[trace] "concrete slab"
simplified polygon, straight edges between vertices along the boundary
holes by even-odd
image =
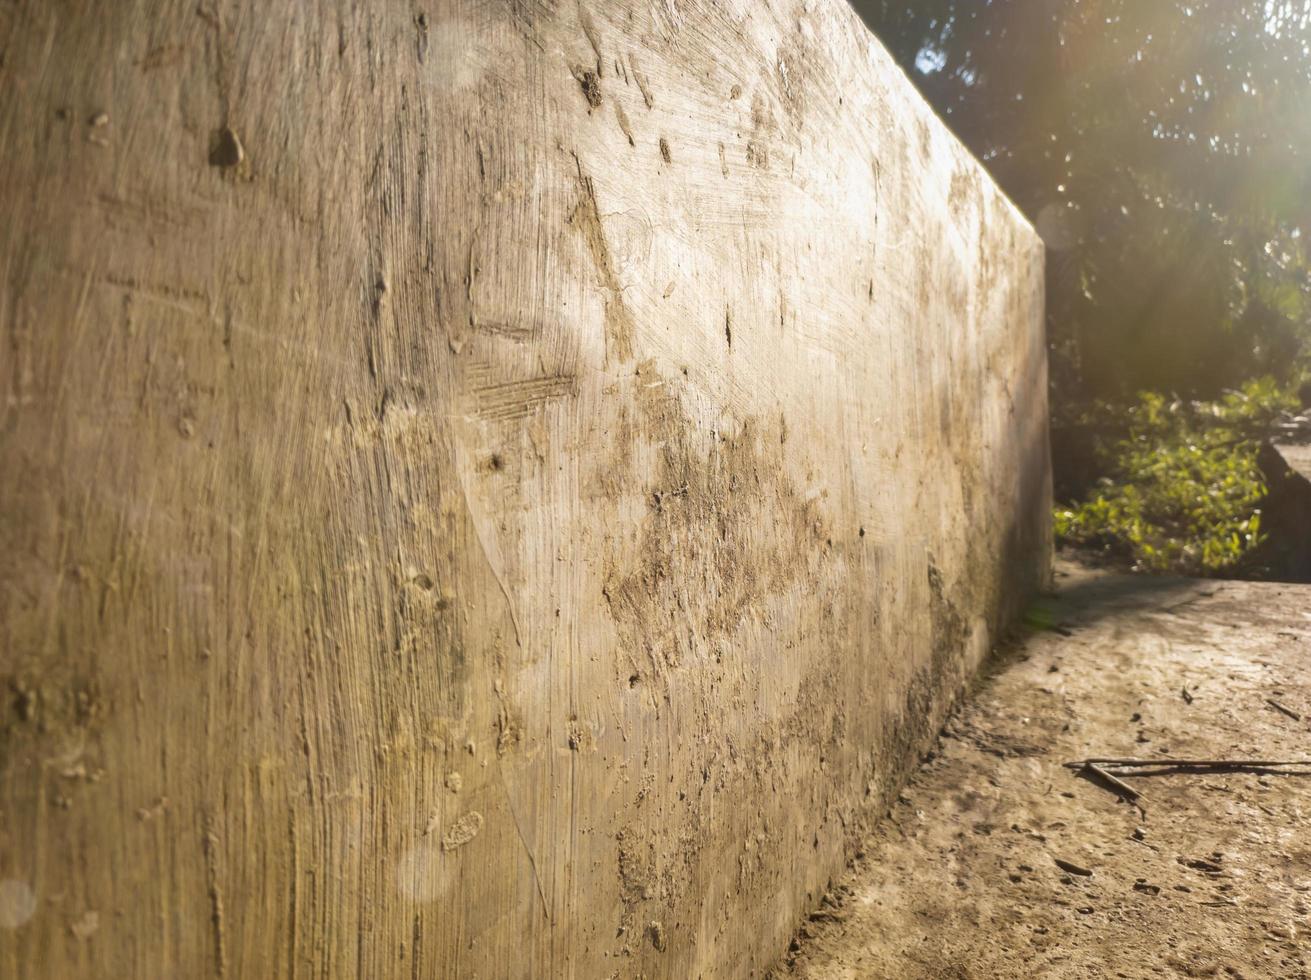
[[[1311,481],[1311,443],[1277,443],[1276,448],[1288,466],[1305,480]]]

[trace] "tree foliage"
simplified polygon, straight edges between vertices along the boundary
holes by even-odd
[[[1129,396],[1144,389],[1210,396],[1259,374],[1285,375],[1303,341],[1311,308],[1305,234],[1311,234],[1311,0],[855,0],[855,5],[937,110],[1035,224],[1049,246],[1048,301],[1056,400],[1067,403]]]
[[[1100,549],[1143,570],[1209,574],[1228,573],[1262,541],[1260,506],[1267,490],[1257,460],[1259,442],[1273,420],[1297,408],[1297,397],[1269,377],[1251,380],[1211,402],[1171,401],[1156,393],[1146,393],[1131,407],[1096,404],[1085,411],[1108,432],[1125,425],[1123,437],[1107,439],[1098,447],[1109,474],[1081,504],[1055,508],[1056,536],[1064,542]]]

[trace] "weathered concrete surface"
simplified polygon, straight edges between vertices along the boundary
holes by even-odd
[[[889,792],[1018,603],[1044,578],[1049,539],[1040,243],[929,111],[843,2],[563,2],[259,4],[230,0],[16,0],[0,10],[0,336],[3,753],[0,780],[0,976],[727,977],[757,974],[780,953],[871,810]]]
[[[1311,769],[1296,777],[1257,772],[1186,774],[1162,767],[1128,781],[1142,793],[1143,813],[1062,766],[1084,757],[1306,760],[1311,709],[1311,586],[1105,575],[1067,566],[1058,578],[1060,597],[1045,609],[1054,630],[1035,635],[1001,659],[875,833],[779,974],[808,979],[910,980],[1125,977],[1303,978],[1311,976],[1306,933],[1311,927]],[[1058,857],[1093,873],[1070,875],[1054,863]]]
[[[1258,462],[1267,487],[1267,493],[1261,504],[1262,529],[1265,538],[1253,557],[1269,577],[1298,582],[1311,582],[1311,444],[1265,442],[1258,453]]]
[[[1274,446],[1284,460],[1287,466],[1304,480],[1311,483],[1311,444],[1279,443]]]

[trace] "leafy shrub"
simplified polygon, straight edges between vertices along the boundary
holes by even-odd
[[[1297,397],[1270,378],[1256,379],[1212,402],[1185,402],[1146,392],[1128,409],[1101,404],[1086,414],[1083,423],[1112,436],[1098,438],[1097,451],[1109,474],[1081,504],[1056,507],[1054,524],[1059,541],[1094,548],[1130,561],[1140,570],[1215,575],[1232,566],[1262,540],[1259,504],[1266,491],[1256,460],[1258,446],[1276,418],[1299,407]]]

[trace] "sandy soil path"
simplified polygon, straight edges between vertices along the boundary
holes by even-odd
[[[1125,778],[1142,793],[1142,810],[1061,764],[1088,757],[1311,758],[1311,586],[1153,579],[1105,574],[1063,564],[1057,576],[1061,595],[1042,604],[1034,618],[1047,624],[1001,656],[852,867],[801,933],[777,976],[811,978],[1311,977],[1311,778],[1255,772],[1151,775]],[[1093,873],[1072,875],[1057,859]]]

